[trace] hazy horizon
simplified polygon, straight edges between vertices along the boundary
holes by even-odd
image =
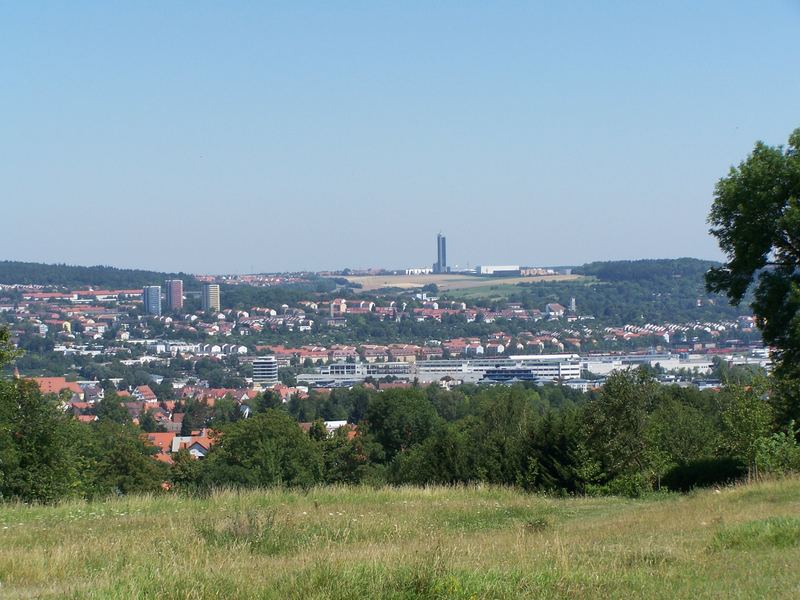
[[[280,271],[188,271],[180,269],[162,268],[154,268],[144,265],[120,265],[101,263],[84,264],[70,263],[61,263],[49,261],[26,261],[6,258],[0,260],[8,260],[14,262],[21,262],[47,265],[52,266],[63,264],[68,267],[108,267],[120,269],[127,269],[159,272],[167,274],[172,273],[183,273],[189,275],[213,275],[217,276],[232,275],[246,275],[320,272],[327,272],[342,271],[346,269],[357,271],[372,269],[384,269],[388,271],[396,271],[409,267],[402,267],[387,265],[345,265],[329,269],[291,269]],[[506,263],[525,267],[560,268],[575,268],[594,262],[638,261],[643,260],[670,260],[691,259],[720,262],[715,259],[687,256],[670,256],[664,257],[613,258],[600,261],[589,260],[578,263],[562,263],[534,264],[511,262]],[[467,268],[466,264],[458,267]],[[477,265],[469,265],[470,269]],[[484,266],[491,263],[484,262]]]
[[[6,227],[0,239],[0,259],[204,273],[244,273],[379,267],[429,267],[435,260],[435,233],[447,235],[449,264],[575,265],[600,260],[688,256],[718,261],[722,257],[705,221],[716,181],[747,155],[756,140],[781,145],[799,124],[800,78],[790,76],[800,63],[800,48],[792,42],[800,25],[800,3],[782,0],[765,5],[716,1],[659,6],[626,1],[605,7],[586,1],[567,5],[428,3],[358,5],[331,3],[250,5],[197,2],[192,4],[14,3],[0,7],[0,49],[6,66],[0,104],[0,190]]]

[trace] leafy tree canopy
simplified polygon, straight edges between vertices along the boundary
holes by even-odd
[[[725,292],[733,302],[740,302],[751,285],[756,284],[754,311],[764,331],[765,340],[793,353],[800,350],[800,331],[798,327],[797,313],[800,308],[800,275],[797,271],[800,266],[800,148],[800,128],[791,135],[788,149],[768,146],[759,141],[750,156],[717,184],[714,203],[709,216],[710,231],[717,239],[728,260],[723,266],[711,269],[707,276],[709,290]]]
[[[708,220],[711,226],[710,232],[716,237],[728,261],[722,266],[711,269],[707,276],[708,290],[725,293],[735,303],[741,302],[750,288],[754,288],[753,310],[766,343],[774,347],[779,376],[797,378],[800,355],[800,127],[790,135],[788,147],[770,146],[758,141],[750,155],[717,183],[714,202]]]

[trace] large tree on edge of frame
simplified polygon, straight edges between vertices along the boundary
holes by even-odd
[[[725,293],[734,304],[740,303],[752,286],[754,297],[752,308],[765,342],[774,348],[773,356],[780,386],[778,409],[782,420],[797,419],[800,414],[800,128],[791,133],[788,146],[769,146],[759,141],[749,156],[717,183],[714,200],[708,219],[711,234],[716,237],[727,260],[723,266],[711,269],[705,278],[710,291]]]

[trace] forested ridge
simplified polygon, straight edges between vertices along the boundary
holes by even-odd
[[[619,326],[623,324],[674,323],[733,320],[740,315],[751,314],[747,298],[736,307],[722,294],[707,292],[705,284],[705,274],[720,263],[690,258],[651,260],[594,262],[573,269],[574,273],[594,277],[592,282],[532,282],[519,284],[507,294],[507,301],[518,302],[528,309],[537,308],[542,309],[548,303],[567,304],[571,298],[575,298],[579,315],[591,316],[606,325]],[[478,305],[500,304],[496,299],[477,300]]]
[[[79,266],[63,264],[47,264],[31,262],[11,261],[0,261],[0,284],[16,284],[73,287],[90,286],[117,289],[134,289],[149,285],[162,285],[166,279],[182,279],[186,288],[199,288],[199,284],[192,275],[185,273],[169,273],[137,269],[127,269],[101,265],[91,266]]]
[[[709,269],[720,265],[720,262],[690,258],[678,258],[676,259],[647,259],[592,262],[573,269],[573,273],[596,277],[603,281],[626,281],[661,280],[679,278],[687,278],[691,280],[701,280]]]

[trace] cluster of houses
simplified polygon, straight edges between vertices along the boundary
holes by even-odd
[[[145,365],[178,357],[192,361],[237,356],[243,364],[253,359],[253,355],[274,355],[280,368],[309,362],[315,365],[342,362],[412,362],[451,358],[467,358],[584,351],[600,347],[646,347],[660,350],[701,352],[714,351],[739,334],[756,330],[753,317],[744,316],[731,322],[674,324],[670,323],[597,327],[591,317],[578,315],[573,298],[565,305],[550,302],[541,310],[528,308],[511,301],[495,308],[471,307],[464,302],[443,301],[424,292],[402,300],[382,300],[381,305],[370,299],[335,298],[329,301],[307,299],[273,308],[258,306],[245,310],[226,309],[215,313],[174,314],[148,318],[140,317],[141,289],[47,291],[38,286],[4,286],[14,288],[14,302],[0,292],[0,312],[10,317],[13,338],[32,334],[55,339],[54,351],[69,355],[85,355],[118,359],[125,365]],[[322,323],[335,327],[346,326],[349,318],[367,315],[380,319],[442,320],[447,315],[463,315],[468,322],[480,319],[487,324],[502,318],[538,324],[512,335],[499,330],[484,336],[428,340],[424,343],[303,345],[295,347],[284,344],[256,344],[259,334],[269,332],[308,331]]]
[[[165,315],[149,319],[131,318],[131,310],[141,305],[141,289],[44,291],[38,286],[6,286],[21,292],[22,301],[0,303],[0,313],[10,313],[19,324],[34,329],[43,337],[54,331],[58,340],[69,346],[79,335],[81,341],[103,340],[104,344],[92,352],[109,354],[120,351],[127,342],[152,337],[151,324],[157,323],[175,339],[197,339],[198,335],[216,338],[257,335],[267,331],[311,331],[317,322],[333,326],[346,326],[348,317],[367,315],[380,319],[405,319],[441,321],[447,315],[461,315],[470,323],[479,319],[488,324],[500,319],[536,322],[558,322],[557,326],[530,332],[529,338],[519,340],[524,348],[575,348],[592,339],[627,342],[639,338],[662,338],[666,344],[677,336],[693,332],[719,336],[734,330],[751,331],[754,327],[752,317],[742,317],[736,322],[717,323],[625,325],[594,330],[591,317],[579,316],[573,299],[565,306],[558,303],[547,303],[542,310],[525,308],[521,303],[509,302],[495,309],[468,306],[465,302],[443,301],[424,292],[416,294],[414,306],[399,300],[387,300],[380,306],[373,300],[336,298],[330,301],[302,300],[291,306],[286,304],[276,307],[251,307],[248,311],[227,309],[212,315],[199,313]],[[204,343],[194,344],[176,342],[168,349],[160,342],[148,349],[152,354],[171,353],[210,355],[245,354],[247,348],[241,344]],[[510,347],[499,339],[468,340],[462,350],[460,340],[441,340],[442,345],[452,355],[503,354],[499,346]],[[393,348],[393,360],[408,360],[405,356],[436,358],[436,350],[409,349],[404,356],[402,348]],[[364,347],[363,358],[379,357],[388,351],[380,348],[374,350]],[[317,361],[323,356],[302,356]],[[108,339],[110,329],[115,333]]]
[[[0,312],[11,313],[16,334],[33,331],[44,337],[55,330],[55,351],[68,355],[106,356],[121,359],[124,364],[146,364],[170,356],[193,360],[205,357],[218,358],[272,353],[280,366],[310,362],[315,364],[345,361],[368,362],[411,362],[444,358],[461,358],[554,352],[579,352],[601,343],[673,347],[681,343],[687,350],[703,352],[739,332],[752,332],[755,327],[753,318],[744,316],[735,321],[712,323],[623,325],[619,327],[595,327],[590,317],[578,317],[574,301],[568,307],[551,302],[542,309],[527,309],[518,303],[510,302],[495,310],[468,306],[463,302],[444,302],[423,292],[416,295],[414,308],[403,302],[387,300],[384,307],[371,300],[336,298],[330,301],[301,300],[291,307],[285,304],[276,308],[252,307],[248,311],[227,309],[215,314],[193,314],[164,316],[147,319],[132,316],[131,311],[141,300],[141,290],[84,290],[57,292],[45,291],[36,286],[17,286],[23,300],[0,304]],[[420,321],[441,319],[446,315],[463,314],[468,322],[480,318],[488,323],[500,318],[532,322],[542,321],[542,326],[511,335],[499,331],[482,337],[429,340],[423,344],[304,345],[299,347],[244,343],[248,338],[269,330],[310,330],[321,313],[329,315],[322,320],[346,325],[348,317],[367,314],[382,318],[412,318]],[[154,323],[160,323],[159,337],[152,337]],[[688,342],[702,336],[703,342]]]
[[[184,413],[181,407],[189,400],[201,401],[211,408],[223,398],[232,400],[245,418],[251,413],[248,403],[256,398],[258,392],[252,388],[237,389],[204,387],[199,385],[183,385],[175,389],[175,399],[159,399],[149,385],[141,385],[129,390],[116,390],[116,394],[134,425],[139,425],[146,414],[153,418],[158,432],[147,434],[148,439],[158,450],[156,459],[171,463],[173,453],[185,447],[195,459],[205,457],[214,441],[213,434],[206,429],[191,431],[190,435],[182,435]],[[69,381],[64,377],[37,377],[32,379],[43,394],[61,396],[63,408],[81,422],[89,423],[99,420],[96,411],[98,403],[105,399],[107,393],[97,381]],[[307,389],[278,384],[271,389],[285,402],[294,396],[301,398],[307,397]]]

